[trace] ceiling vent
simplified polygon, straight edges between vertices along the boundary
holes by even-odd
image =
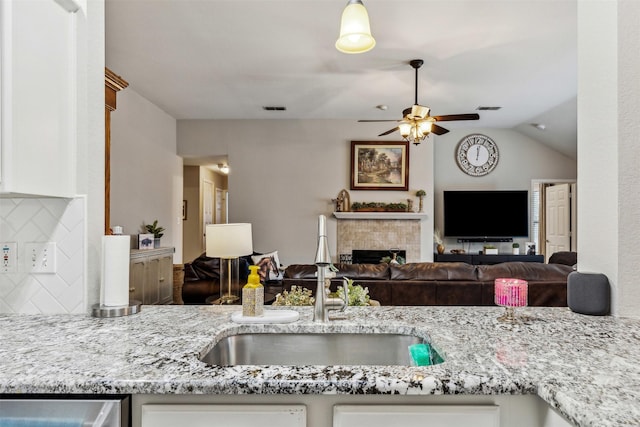
[[[268,111],[286,111],[286,107],[282,106],[262,106],[263,110]]]
[[[476,110],[485,111],[496,111],[501,109],[503,107],[497,106],[480,106],[476,108]]]

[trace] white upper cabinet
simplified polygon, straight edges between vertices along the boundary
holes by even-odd
[[[0,194],[5,195],[27,195],[69,197],[76,195],[77,82],[78,26],[78,14],[82,12],[74,0],[0,0],[0,34],[1,38],[0,107]]]

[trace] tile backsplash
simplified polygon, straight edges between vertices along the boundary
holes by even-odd
[[[17,242],[17,273],[0,273],[0,313],[21,313],[25,314],[42,313],[86,313],[86,275],[85,268],[86,200],[83,196],[71,199],[51,198],[0,198],[0,243]],[[28,257],[25,249],[26,243],[33,242],[56,242],[56,273],[29,273]]]

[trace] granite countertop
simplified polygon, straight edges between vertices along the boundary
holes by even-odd
[[[266,325],[238,325],[230,321],[230,315],[237,307],[201,306],[143,306],[142,313],[122,318],[98,319],[83,315],[0,315],[0,393],[265,394],[537,394],[578,426],[617,426],[640,425],[640,320],[578,315],[565,308],[527,308],[520,311],[531,319],[526,324],[510,325],[495,320],[504,310],[497,307],[349,307],[349,319],[320,324],[311,322],[312,308],[299,308],[302,317],[295,323]],[[262,332],[398,332],[420,335],[432,341],[445,357],[445,363],[428,367],[334,366],[208,366],[199,360],[221,337],[250,331]]]

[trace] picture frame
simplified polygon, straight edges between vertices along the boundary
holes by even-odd
[[[350,190],[379,190],[408,191],[409,185],[409,143],[405,141],[351,141],[351,179]]]
[[[536,255],[536,246],[535,242],[526,242],[525,245],[525,250],[524,254],[527,255]]]
[[[138,240],[139,246],[137,247],[141,250],[145,250],[152,249],[154,248],[154,234],[150,233],[151,234],[139,234],[138,236]]]
[[[182,207],[182,221],[187,220],[187,209],[188,203],[187,205],[187,200],[183,200]]]

